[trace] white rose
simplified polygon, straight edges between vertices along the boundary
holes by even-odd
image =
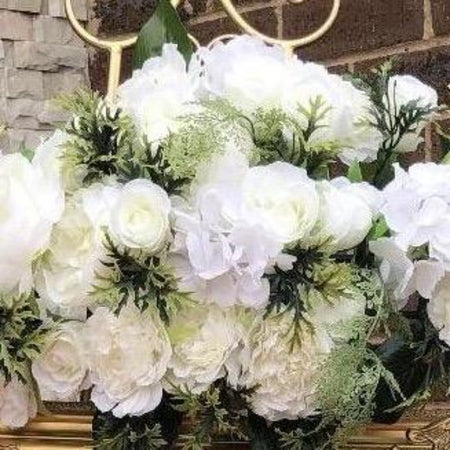
[[[278,162],[265,166],[252,167],[243,181],[243,197],[249,213],[259,217],[261,224],[279,238],[281,242],[286,244],[305,238],[314,226],[318,217],[319,207],[319,198],[314,181],[308,178],[305,170],[293,166],[287,163]]]
[[[87,367],[81,344],[81,336],[82,324],[79,322],[66,322],[61,325],[60,329],[51,336],[47,345],[40,356],[32,363],[32,373],[38,385],[41,396],[44,401],[79,401],[79,395],[82,390],[88,388],[87,377]]]
[[[437,287],[436,291],[427,306],[428,314],[431,321],[437,330],[439,330],[439,338],[450,345],[450,275],[447,273],[445,277],[440,282]]]
[[[332,349],[333,345],[331,338],[325,333],[318,331],[314,334],[304,333],[301,338],[301,345],[293,351],[288,338],[292,330],[292,314],[285,314],[261,319],[251,332],[248,347],[249,356],[246,369],[239,382],[247,388],[253,390],[250,399],[250,407],[257,414],[272,422],[284,419],[292,420],[308,417],[317,413],[318,406],[316,398],[317,382],[320,376],[322,362]]]
[[[317,188],[320,193],[320,212],[318,224],[318,233],[321,239],[331,239],[326,242],[326,246],[329,251],[336,252],[353,248],[363,241],[371,228],[374,216],[372,212],[372,203],[370,199],[366,201],[364,192],[359,193],[357,185],[353,186],[334,184],[327,181],[322,181],[317,184]]]
[[[291,85],[294,78],[293,68],[298,64],[303,64],[292,57],[281,47],[267,45],[260,39],[248,36],[239,36],[225,43],[219,42],[210,49],[199,49],[199,58],[204,62],[204,76],[202,80],[202,87],[208,94],[225,98],[243,110],[253,112],[259,107],[265,107],[270,108],[279,107],[286,84]]]
[[[438,96],[436,91],[416,78],[410,75],[398,75],[390,77],[388,85],[388,89],[389,103],[387,97],[383,100],[389,109],[391,117],[394,118],[400,109],[413,101],[417,101],[417,106],[424,108],[428,107],[435,108],[438,106]],[[418,145],[423,141],[420,135],[427,122],[427,118],[422,121],[413,129],[402,137],[396,149],[399,152],[411,152],[416,150]]]
[[[90,370],[91,380],[94,385],[91,398],[98,409],[103,412],[110,411],[117,417],[122,417],[126,415],[139,416],[155,409],[160,403],[162,396],[162,388],[161,381],[165,374],[172,352],[169,340],[164,327],[157,313],[150,308],[142,313],[133,305],[128,305],[116,316],[106,308],[99,307],[87,321],[83,332],[87,363]]]
[[[198,84],[197,74],[192,71],[187,71],[185,60],[174,44],[166,44],[163,48],[161,57],[152,58],[145,62],[142,69],[134,71],[132,78],[127,81],[119,88],[118,97],[118,104],[135,122],[138,128],[146,137],[148,141],[155,142],[165,138],[169,133],[176,130],[180,122],[179,117],[188,113],[192,108],[191,103],[195,101]]]
[[[31,265],[36,256],[45,250],[48,244],[53,224],[59,220],[64,208],[64,194],[58,181],[53,177],[49,177],[38,167],[34,166],[19,154],[0,155],[0,233],[2,237],[0,241],[0,292],[13,290],[26,291],[32,287]]]
[[[113,236],[122,244],[130,248],[137,248],[144,249],[150,252],[157,252],[168,238],[170,230],[169,223],[170,201],[166,192],[160,187],[148,180],[142,179],[138,179],[130,182],[124,186],[111,213],[111,223],[110,228]]]
[[[15,378],[7,384],[0,375],[0,423],[9,428],[20,428],[25,426],[29,420],[35,417],[37,413],[37,405],[34,395],[30,389]]]
[[[239,323],[237,309],[222,309],[216,306],[197,305],[185,307],[173,318],[168,331],[173,350],[172,358],[169,363],[169,371],[167,377],[169,391],[175,386],[188,390],[195,393],[200,393],[207,389],[214,381],[225,376],[231,360],[239,346],[244,332],[243,323]]]

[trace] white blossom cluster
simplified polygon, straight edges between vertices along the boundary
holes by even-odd
[[[171,196],[152,180],[141,178],[122,183],[113,177],[82,187],[86,167],[67,169],[63,163],[68,136],[60,131],[38,148],[32,161],[19,154],[0,156],[0,293],[11,296],[36,290],[44,319],[48,311],[66,319],[50,336],[42,353],[30,368],[45,402],[78,400],[82,390],[91,389],[91,399],[101,412],[111,411],[116,417],[145,414],[160,405],[164,390],[169,393],[181,389],[200,394],[222,377],[232,386],[251,389],[250,408],[270,421],[301,418],[317,413],[316,386],[322,362],[342,336],[335,330],[338,322],[365,314],[365,296],[341,295],[330,304],[316,303],[307,313],[316,333],[303,333],[301,349],[293,352],[286,339],[292,322],[291,315],[264,314],[271,293],[267,276],[278,270],[289,271],[297,259],[288,251],[294,247],[317,248],[326,255],[347,254],[366,238],[375,220],[384,215],[392,236],[371,242],[371,251],[382,261],[380,269],[385,284],[402,305],[414,290],[430,300],[429,315],[443,337],[450,345],[450,232],[450,166],[417,163],[407,172],[397,166],[395,179],[382,193],[366,182],[352,183],[345,177],[316,181],[304,169],[282,161],[260,166],[232,142],[199,168],[199,173],[179,196]],[[375,161],[383,136],[370,120],[371,101],[366,93],[321,66],[288,56],[282,48],[270,47],[254,38],[242,37],[196,52],[189,67],[173,45],[166,45],[161,57],[151,59],[120,88],[118,103],[148,142],[157,143],[179,130],[182,116],[201,110],[201,100],[224,98],[251,117],[262,109],[277,108],[290,114],[309,109],[317,97],[327,107],[313,140],[338,142],[340,159],[346,164]],[[179,291],[190,298],[177,309],[167,326],[154,307],[141,311],[133,304],[126,304],[116,315],[106,304],[96,305],[91,292],[115,272],[104,243],[107,236],[121,249],[167,259],[177,278]],[[0,423],[19,428],[36,414],[36,401],[30,387],[15,379],[8,383],[0,382]],[[412,77],[395,77],[389,82],[399,106],[419,97],[425,106],[438,104],[435,93]],[[402,140],[399,151],[415,150],[423,125],[419,126]],[[412,251],[426,246],[426,257],[415,260]]]

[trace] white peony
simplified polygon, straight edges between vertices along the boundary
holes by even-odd
[[[83,332],[87,363],[89,367],[91,379],[94,386],[91,396],[92,401],[101,412],[111,411],[117,417],[123,417],[127,415],[140,416],[156,408],[160,403],[162,396],[162,388],[161,381],[165,374],[172,352],[169,340],[163,324],[155,311],[148,309],[142,314],[134,305],[128,305],[116,316],[106,308],[99,307],[87,321]]]
[[[210,49],[199,49],[199,58],[203,63],[202,90],[208,94],[224,98],[245,111],[253,112],[260,107],[273,108],[280,107],[285,89],[292,84],[295,74],[294,67],[303,64],[291,56],[281,47],[267,45],[260,39],[248,36],[239,36],[225,43],[219,42]]]
[[[130,182],[123,187],[111,212],[111,218],[110,229],[113,236],[118,242],[130,248],[136,248],[143,249],[154,253],[161,249],[162,245],[168,238],[170,231],[169,223],[170,201],[166,192],[157,185],[148,180],[142,179],[137,179]]]
[[[384,100],[392,119],[397,115],[401,108],[406,106],[412,102],[417,102],[417,106],[424,108],[428,107],[435,108],[438,106],[438,94],[433,88],[425,84],[416,78],[410,75],[398,75],[390,77],[388,85],[388,96]],[[423,140],[420,136],[428,120],[425,119],[403,136],[396,148],[397,152],[412,152],[416,150],[418,146]]]
[[[19,154],[0,155],[0,232],[2,237],[0,241],[0,292],[16,290],[26,291],[32,288],[31,265],[35,258],[47,248],[52,227],[60,218],[64,208],[64,194],[58,181],[55,177],[50,177],[37,166],[32,165],[26,158]]]
[[[41,397],[45,401],[79,401],[79,395],[82,390],[89,387],[87,376],[87,367],[81,341],[82,324],[79,322],[66,322],[61,325],[60,329],[50,336],[46,347],[38,358],[32,363],[32,373],[38,385]]]
[[[231,371],[234,366],[233,361],[239,348],[244,332],[244,325],[243,320],[239,321],[239,312],[234,309],[222,309],[214,305],[208,306],[195,304],[185,307],[172,320],[168,331],[172,346],[173,352],[169,365],[169,371],[167,377],[169,391],[175,386],[196,393],[200,393],[207,389],[214,381],[225,376],[230,366]]]
[[[249,357],[246,368],[240,382],[245,387],[253,390],[249,400],[251,409],[257,414],[271,421],[286,419],[292,420],[308,417],[318,412],[318,405],[316,400],[317,382],[319,378],[322,363],[333,347],[333,343],[329,335],[319,330],[314,334],[304,333],[301,338],[301,346],[296,347],[293,351],[288,338],[292,329],[292,314],[287,313],[279,316],[271,316],[263,320],[261,319],[251,332],[249,342]]]
[[[178,118],[192,110],[192,104],[196,99],[196,91],[198,87],[198,77],[194,70],[187,70],[185,61],[174,44],[166,44],[163,48],[161,57],[152,58],[145,62],[142,68],[134,72],[132,78],[128,80],[119,88],[118,97],[118,104],[135,122],[140,132],[144,134],[148,141],[155,142],[162,140],[171,132],[175,131],[179,124]]]
[[[450,275],[447,273],[445,277],[439,283],[436,290],[427,307],[429,318],[438,331],[440,338],[450,346]]]
[[[331,182],[327,181],[318,182],[317,188],[320,193],[320,212],[317,230],[318,235],[322,240],[327,238],[326,247],[330,252],[336,252],[353,248],[363,241],[372,227],[372,222],[379,208],[379,195],[375,189],[365,183],[348,184],[337,179]]]
[[[37,413],[37,406],[35,397],[30,389],[15,378],[7,384],[0,375],[0,425],[3,425],[9,428],[20,428],[25,426],[29,420],[35,417]]]
[[[106,252],[103,246],[104,234],[102,230],[103,223],[98,218],[102,205],[102,194],[105,189],[94,185],[86,190],[81,190],[67,203],[65,212],[60,222],[55,226],[51,236],[49,250],[36,267],[35,276],[36,288],[44,305],[52,311],[68,318],[85,318],[86,308],[89,304],[89,295],[96,280],[96,274],[106,275],[107,270],[101,261],[106,261]]]
[[[249,215],[254,215],[258,217],[261,224],[279,238],[280,242],[286,244],[303,239],[307,236],[315,224],[318,217],[319,207],[319,198],[314,181],[309,178],[305,170],[283,162],[278,162],[265,166],[252,167],[243,181],[243,199]]]

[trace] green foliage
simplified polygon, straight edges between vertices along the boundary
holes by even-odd
[[[361,169],[360,163],[358,161],[354,161],[350,167],[348,169],[347,173],[347,177],[352,183],[356,183],[364,181],[363,180],[363,175]]]
[[[137,42],[134,48],[133,55],[133,68],[137,69],[141,68],[147,59],[161,55],[163,45],[167,43],[173,43],[177,44],[178,49],[188,63],[193,53],[193,46],[186,30],[170,0],[158,0],[158,5],[151,18],[144,26],[139,33]]]
[[[334,302],[343,297],[356,295],[355,290],[359,292],[355,285],[360,279],[360,275],[354,266],[346,263],[339,263],[325,256],[317,248],[303,249],[296,248],[287,251],[297,258],[290,270],[285,271],[276,266],[273,273],[265,275],[270,285],[270,291],[269,302],[266,313],[267,316],[273,312],[282,313],[294,311],[292,328],[289,333],[292,349],[296,346],[301,346],[301,342],[303,331],[312,333],[314,330],[312,325],[307,318],[307,312],[316,304],[325,303],[332,306]]]
[[[101,450],[155,450],[171,448],[172,443],[177,439],[180,422],[180,417],[169,405],[166,397],[163,397],[162,403],[152,412],[139,416],[127,416],[123,418],[115,418],[112,413],[103,413],[97,412],[93,422],[94,448]]]
[[[44,325],[40,317],[40,312],[35,298],[33,294],[24,294],[16,297],[0,297],[0,374],[9,382],[13,376],[17,376],[19,380],[25,383],[31,381],[30,372],[31,362],[39,356],[46,342],[47,336],[52,329],[49,325]]]
[[[172,171],[160,145],[146,142],[138,137],[138,133],[130,119],[119,110],[112,107],[96,93],[79,91],[71,96],[61,97],[59,102],[62,107],[74,114],[73,121],[65,128],[70,137],[64,159],[66,166],[75,168],[86,167],[86,175],[83,181],[87,185],[94,182],[100,181],[104,178],[112,176],[120,182],[126,182],[138,178],[150,179],[171,194],[177,193],[186,180],[179,177],[172,176]]]
[[[289,115],[279,109],[265,110],[258,110],[252,122],[252,137],[256,146],[259,150],[261,162],[270,163],[277,161],[284,161],[306,169],[309,175],[315,178],[328,177],[328,165],[335,161],[340,149],[336,142],[319,140],[315,141],[314,137],[323,128],[322,121],[331,110],[319,95],[316,99],[311,99],[307,109],[299,105],[296,117]]]
[[[105,234],[105,245],[107,256],[102,263],[107,270],[108,275],[96,275],[97,282],[91,294],[92,298],[99,304],[106,304],[117,313],[129,302],[133,302],[141,311],[145,311],[150,305],[156,306],[163,321],[168,323],[171,315],[171,310],[187,299],[186,295],[178,293],[176,279],[172,271],[162,259],[162,255],[157,256],[149,255],[142,251],[135,251],[117,246],[108,234]]]
[[[398,106],[395,86],[392,93],[388,88],[394,62],[390,61],[382,65],[369,76],[360,76],[354,80],[355,84],[366,91],[372,101],[372,105],[370,110],[372,126],[376,127],[382,134],[384,139],[378,153],[377,161],[372,181],[377,188],[383,188],[393,177],[393,171],[392,164],[397,161],[398,156],[396,150],[403,137],[409,133],[416,132],[420,124],[428,120],[435,109],[430,105],[424,107],[419,104],[419,100],[414,100],[405,105]]]
[[[189,422],[194,425],[194,429],[190,434],[180,436],[183,442],[182,450],[202,450],[204,446],[212,443],[213,438],[223,436],[230,438],[246,439],[246,435],[243,433],[241,424],[242,405],[236,408],[236,404],[239,404],[239,394],[233,393],[230,389],[223,385],[213,385],[206,391],[198,395],[193,394],[184,389],[176,389],[173,402],[174,408],[185,415]]]

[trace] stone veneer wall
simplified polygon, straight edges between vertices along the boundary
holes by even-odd
[[[63,0],[0,0],[0,124],[4,130],[0,137],[0,151],[15,151],[25,147],[34,147],[45,137],[51,134],[57,124],[65,121],[67,117],[55,108],[51,100],[59,94],[69,92],[88,83],[88,53],[82,42],[73,32],[65,16]],[[80,20],[87,21],[88,11],[86,0],[73,1],[76,14]]]

